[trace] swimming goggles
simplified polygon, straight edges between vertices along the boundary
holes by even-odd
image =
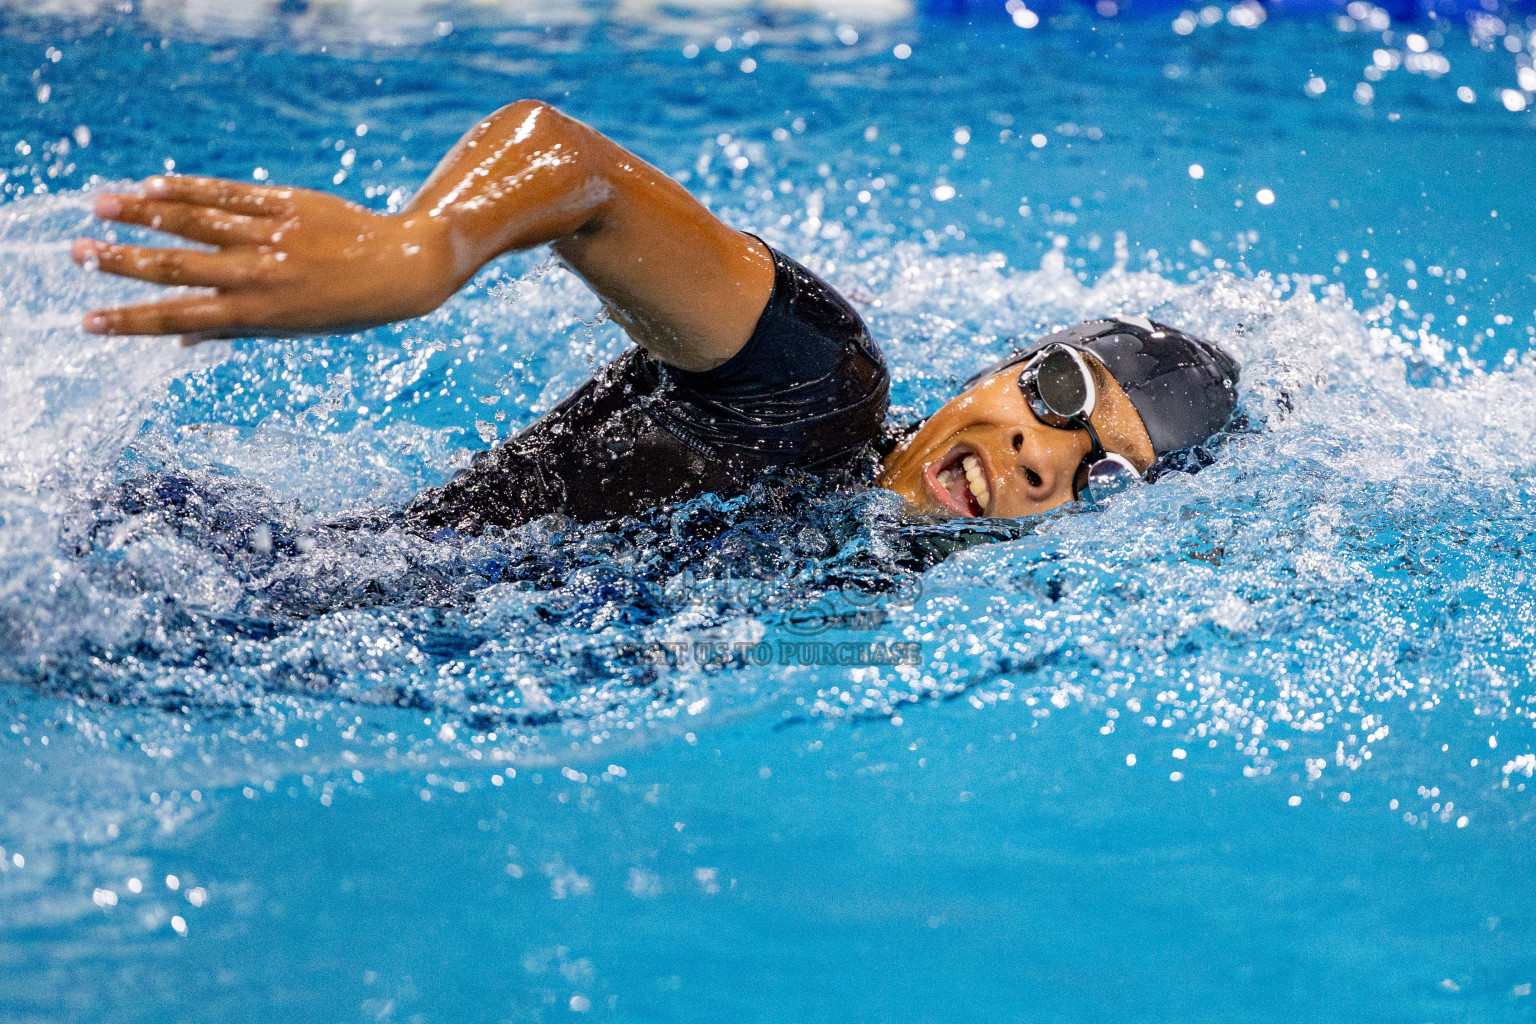
[[[1089,419],[1096,406],[1097,390],[1092,373],[1081,354],[1066,345],[1051,344],[1026,361],[1017,382],[1036,419],[1051,427],[1068,430],[1081,429],[1087,432],[1093,447],[1079,465],[1073,480],[1074,499],[1098,503],[1145,479],[1126,458],[1106,451]]]

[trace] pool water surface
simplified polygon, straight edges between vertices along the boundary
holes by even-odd
[[[1405,21],[1364,3],[1291,18],[1252,4],[1109,17],[1072,7],[942,16],[879,3],[822,13],[778,5],[145,4],[0,5],[0,171],[0,1020],[797,1021],[1531,1021],[1536,970],[1536,704],[1536,422],[1536,221],[1522,169],[1535,164],[1536,24],[1510,9]],[[551,101],[655,162],[721,214],[822,273],[854,301],[887,353],[895,418],[926,416],[1015,339],[1106,314],[1149,315],[1220,343],[1241,359],[1243,428],[1213,447],[1214,465],[1087,509],[981,526],[913,520],[887,492],[834,493],[794,479],[595,527],[553,519],[489,537],[437,539],[336,528],[348,512],[402,503],[533,420],[627,343],[580,284],[540,251],[500,260],[432,316],[354,336],[202,345],[81,335],[79,314],[153,292],[72,267],[69,240],[106,231],[89,216],[92,191],[168,170],[323,187],[380,210],[397,209],[475,118],[522,96]]]

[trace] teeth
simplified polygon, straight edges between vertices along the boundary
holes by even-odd
[[[968,455],[963,458],[962,464],[967,482],[973,495],[975,496],[983,510],[988,504],[990,495],[985,475],[976,457]]]

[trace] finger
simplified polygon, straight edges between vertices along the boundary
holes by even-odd
[[[110,194],[99,197],[94,204],[94,211],[101,219],[140,225],[199,242],[217,245],[249,245],[270,244],[279,228],[275,222],[267,218],[257,218],[216,208],[143,198],[127,195]]]
[[[227,337],[238,336],[247,326],[235,301],[220,296],[198,295],[157,302],[90,312],[82,319],[82,328],[89,333],[101,335],[163,335],[172,334],[197,336],[218,334]]]
[[[255,185],[216,178],[193,176],[156,177],[146,179],[140,190],[146,198],[220,208],[226,211],[254,216],[289,216],[292,212],[293,188]]]
[[[252,251],[230,251],[213,253],[190,249],[154,248],[104,243],[90,239],[79,239],[72,247],[72,256],[76,263],[83,265],[94,262],[96,269],[116,275],[163,285],[180,285],[221,288],[238,288],[256,283],[270,267],[270,256]]]

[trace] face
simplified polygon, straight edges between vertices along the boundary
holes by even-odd
[[[1018,385],[1022,363],[995,373],[943,406],[918,431],[886,458],[880,485],[901,495],[916,511],[942,515],[1010,518],[1043,513],[1073,500],[1073,480],[1082,459],[1092,448],[1086,431],[1050,428],[1035,417]],[[1155,457],[1146,429],[1127,396],[1091,354],[1085,357],[1093,369],[1099,399],[1090,419],[1107,451],[1126,458],[1143,473]]]

